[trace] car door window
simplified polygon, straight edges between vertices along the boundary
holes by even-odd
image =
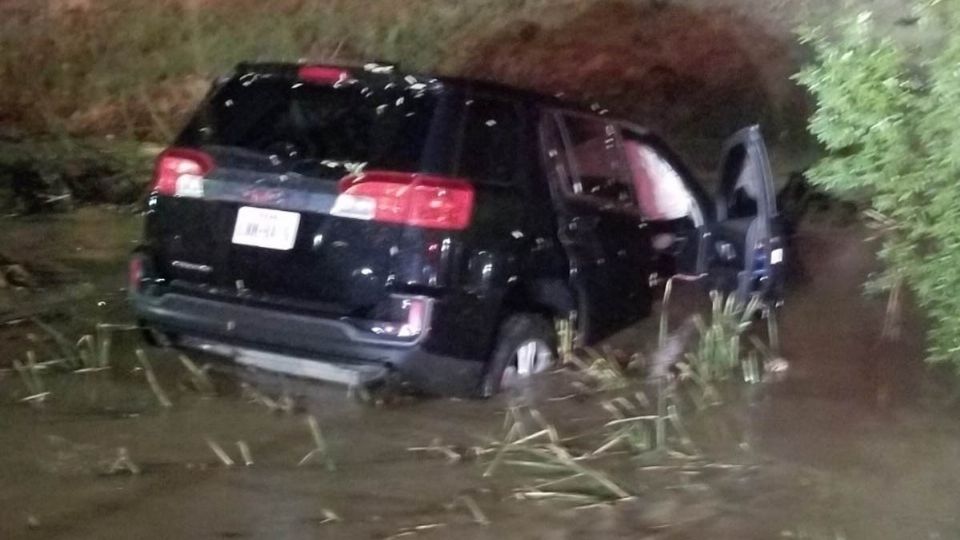
[[[725,184],[724,190],[727,194],[725,200],[726,218],[731,220],[756,217],[759,213],[760,203],[762,195],[759,190],[764,184],[757,178],[761,171],[758,171],[754,160],[750,159],[746,148],[743,144],[735,146],[731,149],[724,165],[723,176]]]
[[[511,184],[515,178],[521,146],[521,117],[516,104],[506,101],[477,96],[466,101],[466,119],[458,174],[476,182],[495,184]]]
[[[566,153],[571,173],[566,188],[569,194],[594,200],[606,206],[613,206],[620,209],[635,209],[636,205],[632,189],[625,173],[625,165],[615,128],[603,120],[586,116],[572,115],[563,115],[562,120],[566,134]]]
[[[634,189],[637,195],[639,209],[644,218],[651,221],[668,221],[689,218],[700,224],[703,220],[699,213],[694,197],[685,184],[680,174],[664,155],[652,146],[628,134],[624,134],[624,149]]]

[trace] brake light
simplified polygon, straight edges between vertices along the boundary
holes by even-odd
[[[203,197],[203,180],[205,175],[214,168],[214,161],[210,156],[197,150],[177,148],[165,150],[157,159],[151,191],[162,195],[182,197]]]
[[[434,229],[461,230],[468,226],[472,216],[474,197],[474,187],[464,180],[425,174],[378,171],[367,171],[362,173],[349,175],[340,180],[339,189],[340,193],[330,213],[337,216],[401,224]]]
[[[325,66],[301,66],[298,71],[298,78],[302,81],[319,84],[335,84],[341,81],[346,80],[349,76],[349,72],[340,68]]]
[[[139,256],[135,256],[129,261],[128,274],[128,290],[131,292],[139,292],[144,275],[143,259]]]

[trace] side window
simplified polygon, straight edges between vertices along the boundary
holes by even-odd
[[[722,189],[724,194],[723,199],[726,203],[727,219],[735,219],[757,217],[759,210],[759,200],[761,195],[757,191],[762,183],[756,178],[760,172],[755,170],[754,160],[750,159],[746,148],[742,145],[738,145],[730,151],[724,164]]]
[[[617,141],[616,130],[613,126],[599,119],[582,116],[567,115],[562,118],[567,134],[566,151],[571,173],[568,187],[571,194],[598,199],[607,203],[614,203],[621,208],[635,206],[632,190],[626,179],[623,157]]]
[[[516,104],[505,101],[480,97],[475,97],[466,101],[466,118],[458,174],[481,183],[509,184],[514,180],[522,146],[521,117]]]
[[[655,145],[641,137],[625,131],[623,137],[623,144],[631,177],[641,213],[645,219],[653,221],[669,221],[687,218],[691,218],[698,222],[702,222],[695,200],[680,174],[668,158],[659,151]]]

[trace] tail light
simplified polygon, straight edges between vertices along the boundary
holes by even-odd
[[[332,85],[348,79],[350,75],[348,71],[337,67],[309,65],[300,67],[298,71],[298,78],[303,81],[316,84]]]
[[[391,223],[397,223],[432,229],[463,230],[469,225],[472,215],[474,199],[474,187],[464,180],[424,174],[377,171],[369,171],[344,177],[339,184],[340,193],[330,213],[337,216]]]
[[[214,168],[214,161],[210,156],[197,150],[177,148],[165,150],[157,159],[151,191],[162,195],[182,197],[203,197],[203,180],[205,175]]]
[[[139,292],[144,275],[144,266],[142,256],[135,256],[129,261],[128,274],[128,291],[134,293]]]

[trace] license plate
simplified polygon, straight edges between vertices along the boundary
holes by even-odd
[[[279,250],[290,250],[294,246],[300,219],[300,213],[250,207],[241,207],[238,212],[232,239],[234,244],[258,247]]]
[[[778,248],[771,251],[770,259],[770,263],[773,265],[783,263],[784,253],[782,248]]]

